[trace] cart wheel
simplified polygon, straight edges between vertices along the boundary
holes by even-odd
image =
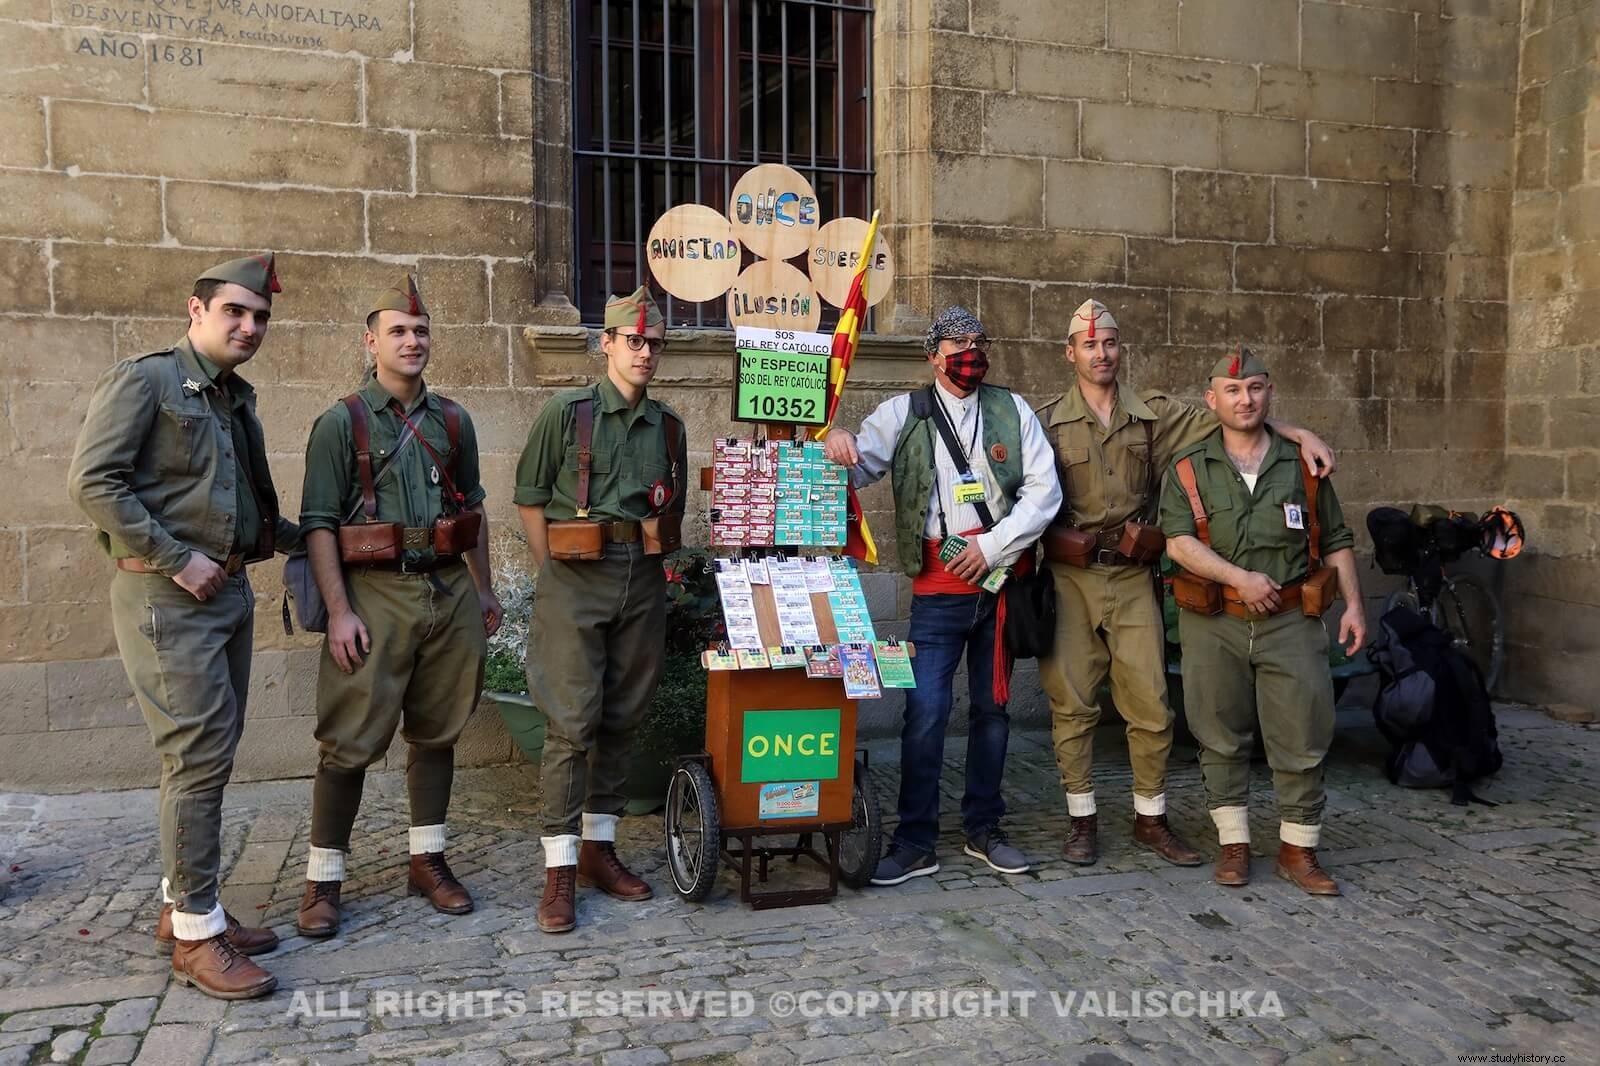
[[[701,901],[708,895],[717,878],[721,851],[721,830],[718,803],[713,783],[705,767],[699,762],[684,762],[676,768],[668,785],[664,817],[667,863],[677,894],[690,901]]]
[[[839,834],[839,862],[841,879],[852,888],[862,888],[869,882],[881,853],[882,843],[881,811],[870,772],[859,759],[855,762],[851,828]]]

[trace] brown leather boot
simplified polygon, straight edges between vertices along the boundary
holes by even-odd
[[[1342,895],[1335,881],[1320,865],[1314,848],[1307,848],[1281,843],[1277,868],[1278,876],[1293,883],[1308,894],[1330,896]]]
[[[1250,848],[1248,843],[1223,844],[1214,866],[1214,879],[1217,884],[1232,887],[1244,886],[1249,883],[1250,863]]]
[[[1167,861],[1175,865],[1187,867],[1198,866],[1203,863],[1203,856],[1169,828],[1165,814],[1151,816],[1135,814],[1133,837],[1135,841],[1155,852]]]
[[[337,933],[340,922],[340,901],[341,881],[307,881],[296,921],[296,928],[301,935],[315,939],[330,937]]]
[[[474,902],[466,889],[453,875],[442,852],[435,853],[413,854],[410,858],[408,892],[426,897],[436,910],[446,914],[459,915],[471,912],[474,908]]]
[[[1066,861],[1079,865],[1093,865],[1098,859],[1097,831],[1097,814],[1081,817],[1072,817],[1070,834],[1063,846],[1062,853]]]
[[[537,909],[537,923],[540,930],[549,933],[559,933],[569,931],[575,927],[575,887],[577,866],[554,866],[546,868],[546,883],[543,895]]]
[[[614,898],[626,901],[640,901],[652,898],[653,892],[649,884],[629,871],[616,855],[614,842],[583,840],[580,847],[578,863],[578,883],[586,887],[595,886]]]
[[[235,918],[225,910],[226,927],[224,934],[235,949],[244,955],[253,956],[270,952],[278,946],[280,938],[268,927],[245,927]],[[161,910],[155,935],[156,942],[162,951],[169,953],[174,949],[177,941],[173,931],[172,913],[174,908],[172,904],[164,904]]]
[[[277,986],[277,979],[238,951],[229,941],[226,932],[204,940],[177,940],[172,957],[172,968],[175,979],[181,984],[190,985],[212,997],[227,1000],[253,999],[269,994]]]

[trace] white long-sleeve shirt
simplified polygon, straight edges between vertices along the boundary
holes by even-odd
[[[997,522],[991,530],[975,537],[991,570],[1014,562],[1025,548],[1037,541],[1059,510],[1063,499],[1056,471],[1055,457],[1042,426],[1022,395],[1012,393],[1020,417],[1023,475],[1016,500],[1006,500],[989,465],[988,444],[984,439],[977,391],[966,397],[957,397],[936,383],[935,398],[942,403],[960,442],[971,449],[970,467],[985,489],[985,501]],[[894,446],[910,412],[910,394],[901,394],[883,403],[864,421],[855,441],[862,461],[851,471],[852,484],[858,488],[875,483],[892,469]],[[923,537],[939,539],[939,508],[942,500],[947,532],[952,535],[982,526],[975,505],[954,502],[952,486],[960,474],[935,425],[929,427],[934,443],[935,472]]]

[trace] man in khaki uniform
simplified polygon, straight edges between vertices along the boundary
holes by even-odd
[[[446,816],[453,777],[453,747],[481,695],[487,636],[498,628],[502,609],[492,590],[477,441],[472,421],[460,406],[428,389],[422,377],[431,355],[431,318],[410,275],[379,295],[368,314],[364,342],[373,362],[359,389],[318,418],[308,442],[301,520],[314,577],[328,609],[328,630],[319,671],[317,699],[319,762],[313,790],[309,862],[297,927],[306,937],[330,936],[338,930],[341,885],[367,767],[385,755],[398,726],[408,742],[407,780],[410,808],[408,889],[447,914],[471,912],[474,902],[445,862]],[[391,561],[353,564],[341,547],[348,537],[378,542],[388,522],[403,528],[403,551]],[[479,527],[474,544],[450,542],[444,533],[451,525],[475,521]]]
[[[1258,715],[1281,816],[1278,874],[1312,895],[1338,895],[1338,886],[1319,864],[1316,854],[1324,805],[1323,764],[1333,734],[1334,706],[1324,619],[1305,612],[1319,609],[1307,578],[1324,564],[1336,571],[1338,591],[1346,603],[1337,639],[1353,655],[1365,641],[1366,627],[1351,534],[1330,480],[1314,481],[1301,473],[1297,448],[1267,424],[1273,392],[1264,363],[1242,347],[1213,366],[1205,399],[1222,428],[1179,454],[1163,490],[1160,515],[1171,558],[1190,574],[1222,584],[1219,613],[1179,612],[1185,704],[1191,729],[1202,746],[1201,761],[1209,807],[1223,847],[1214,867],[1218,884],[1246,885],[1249,869],[1248,798],[1250,759]]]
[[[1117,550],[1128,522],[1154,523],[1160,474],[1178,452],[1207,437],[1217,426],[1214,415],[1154,391],[1136,392],[1117,381],[1122,352],[1118,325],[1105,305],[1090,298],[1073,313],[1065,354],[1074,375],[1073,387],[1038,410],[1056,454],[1066,506],[1058,517],[1094,539],[1093,553],[1074,564],[1052,556],[1050,563],[1057,590],[1057,625],[1053,655],[1040,660],[1040,680],[1051,701],[1054,744],[1072,825],[1062,853],[1069,862],[1090,865],[1098,858],[1097,807],[1091,774],[1093,732],[1101,716],[1096,694],[1109,677],[1113,702],[1124,719],[1133,773],[1134,839],[1174,864],[1198,865],[1202,857],[1167,826],[1165,776],[1173,734],[1173,715],[1167,705],[1162,612],[1148,562],[1138,562]],[[1303,445],[1308,462],[1325,473],[1333,468],[1333,455],[1319,438],[1303,429],[1279,425],[1278,433]],[[1046,537],[1046,555],[1053,556],[1053,537]]]
[[[627,870],[615,853],[616,825],[625,808],[624,787],[633,738],[661,677],[665,658],[665,577],[657,549],[645,542],[659,522],[663,530],[681,518],[687,494],[685,429],[677,413],[646,394],[665,346],[663,317],[643,286],[628,296],[614,296],[607,302],[601,344],[607,371],[594,385],[561,392],[546,402],[536,418],[517,467],[515,496],[538,575],[526,660],[531,695],[549,719],[541,769],[546,886],[536,915],[540,930],[556,934],[575,928],[575,883],[579,878],[620,900],[650,899],[651,886]],[[562,559],[569,536],[594,546],[588,559]]]
[[[257,353],[266,334],[273,294],[281,291],[271,253],[221,263],[200,275],[188,301],[189,329],[178,345],[115,363],[97,382],[71,463],[68,491],[96,528],[99,544],[117,563],[111,587],[112,619],[120,655],[161,759],[160,812],[164,902],[156,938],[171,950],[175,978],[221,999],[265,996],[277,980],[249,959],[278,945],[271,930],[243,927],[218,904],[222,800],[244,724],[252,653],[254,595],[244,566],[298,546],[299,530],[280,515],[252,387],[236,371]]]

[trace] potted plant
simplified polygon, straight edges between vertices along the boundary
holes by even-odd
[[[667,579],[666,659],[663,676],[635,738],[628,780],[629,814],[645,813],[661,806],[676,756],[703,748],[706,681],[699,654],[723,632],[720,604],[704,552],[681,551],[663,562]],[[485,698],[493,702],[524,756],[535,765],[540,764],[548,721],[527,693],[525,658],[529,620],[536,588],[534,578],[517,567],[507,567],[498,582],[504,613],[501,629],[491,640],[485,678]]]

